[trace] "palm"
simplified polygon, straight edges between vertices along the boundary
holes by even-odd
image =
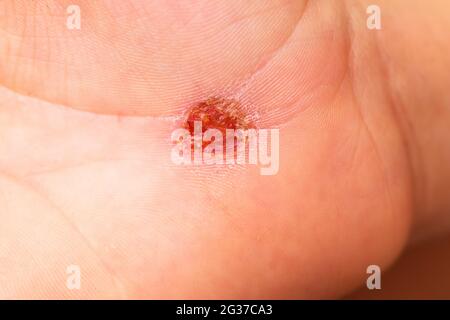
[[[1,67],[0,80],[13,91],[1,90],[1,167],[2,211],[0,263],[2,296],[58,297],[62,296],[103,297],[240,297],[323,296],[339,294],[359,283],[370,263],[385,265],[392,259],[404,240],[408,210],[408,186],[400,140],[382,93],[368,83],[353,85],[347,66],[348,44],[342,21],[326,17],[329,12],[339,13],[339,6],[320,4],[326,9],[319,12],[314,4],[268,4],[228,6],[229,2],[199,2],[192,11],[135,1],[121,2],[125,9],[118,14],[108,12],[102,21],[102,8],[86,4],[82,9],[84,37],[72,37],[70,31],[62,30],[64,38],[29,37],[21,39],[23,47],[36,46],[40,50],[21,52],[26,55],[51,52],[46,58],[26,57],[1,49],[11,38],[0,39]],[[252,107],[266,127],[280,127],[280,172],[274,176],[263,176],[252,166],[224,168],[174,166],[170,161],[170,116],[176,115],[187,105],[211,95],[234,96]],[[80,265],[83,277],[82,290],[70,292],[66,287],[66,267],[72,264]],[[358,94],[364,86],[364,99],[378,108],[362,108]],[[7,23],[8,33],[20,26]],[[25,93],[39,98],[24,98]],[[381,231],[386,237],[375,238]]]

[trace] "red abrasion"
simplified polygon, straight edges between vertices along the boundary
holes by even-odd
[[[254,122],[247,120],[249,119],[239,103],[235,100],[215,97],[211,97],[195,105],[189,110],[185,119],[184,127],[190,132],[191,136],[194,136],[194,121],[202,121],[202,133],[209,129],[216,129],[221,131],[223,137],[224,149],[228,146],[225,145],[226,139],[226,129],[241,129],[245,130],[255,128]],[[202,148],[204,148],[211,142],[207,141],[203,141]],[[236,153],[236,146],[233,147]]]
[[[246,115],[237,101],[228,99],[212,97],[193,106],[188,112],[185,122],[185,128],[189,130],[190,134],[194,136],[194,121],[201,121],[203,132],[212,128],[220,130],[225,138],[225,129],[244,129],[255,128],[254,124],[246,118]]]

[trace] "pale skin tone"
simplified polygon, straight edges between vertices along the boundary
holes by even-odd
[[[444,233],[450,228],[450,147],[449,69],[450,45],[448,37],[450,6],[446,0],[423,1],[387,0],[377,1],[382,9],[382,29],[374,32],[366,28],[366,8],[371,1],[194,1],[188,6],[180,6],[177,1],[78,1],[82,11],[82,30],[67,30],[65,9],[72,1],[41,1],[37,6],[25,1],[4,0],[0,22],[0,288],[1,298],[317,298],[340,297],[365,283],[367,265],[376,264],[385,270],[410,243]],[[172,120],[193,103],[217,94],[239,99],[259,114],[265,127],[280,127],[280,170],[276,176],[261,176],[254,166],[228,168],[176,167],[170,160]],[[75,264],[82,270],[81,290],[66,289],[66,267]]]

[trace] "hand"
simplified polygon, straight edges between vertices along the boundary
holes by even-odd
[[[409,241],[448,230],[445,220],[450,206],[445,192],[449,185],[448,110],[447,78],[449,45],[445,32],[450,5],[443,1],[381,1],[383,29],[377,31],[366,29],[366,1],[194,1],[186,7],[174,2],[128,0],[106,1],[80,1],[82,30],[68,30],[65,23],[68,1],[47,1],[3,0],[4,15],[0,16],[0,215],[0,298],[315,298],[338,297],[365,283],[367,265],[376,264],[385,270]],[[181,116],[189,107],[212,96],[230,97],[240,102],[250,114],[258,114],[260,127],[280,129],[280,165],[277,175],[262,176],[257,166],[176,166],[170,159],[173,118]],[[79,265],[82,275],[81,290],[69,290],[66,285],[68,265]]]

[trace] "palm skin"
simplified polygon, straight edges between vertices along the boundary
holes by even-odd
[[[402,132],[398,124],[373,36],[365,27],[365,7],[358,2],[347,6],[338,1],[270,1],[264,2],[195,1],[188,9],[173,2],[123,1],[81,1],[83,25],[80,31],[66,30],[60,15],[55,15],[33,20],[41,27],[33,27],[8,15],[1,18],[0,61],[0,136],[0,179],[2,223],[0,227],[0,297],[22,298],[230,298],[337,297],[365,283],[367,265],[376,264],[385,269],[399,253],[407,240],[412,218],[412,174]],[[254,166],[216,167],[179,167],[170,162],[170,137],[175,117],[195,101],[218,95],[235,97],[259,115],[262,127],[280,127],[280,170],[276,176],[261,176]],[[80,290],[66,289],[66,267],[73,264],[81,266],[83,284]],[[47,7],[27,9],[64,13],[62,2],[47,1]],[[16,1],[5,1],[18,10],[26,10]],[[367,41],[360,41],[361,34],[366,34]],[[349,11],[355,14],[349,23]]]

